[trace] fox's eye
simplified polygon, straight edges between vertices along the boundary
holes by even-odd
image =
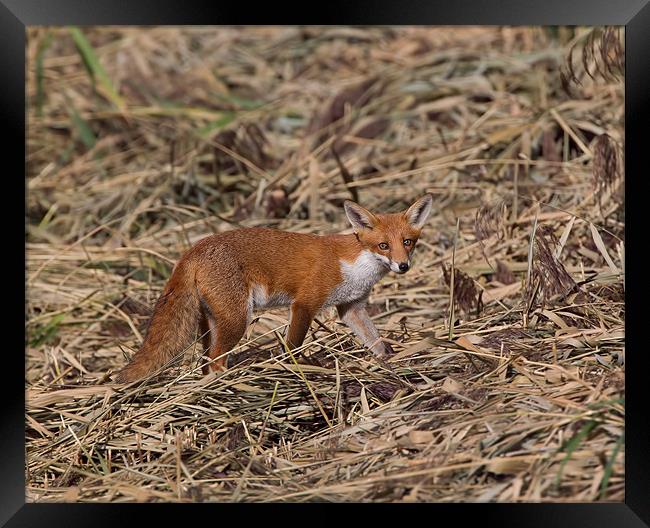
[[[383,250],[388,250],[389,248],[389,244],[384,242],[380,243],[379,244],[379,248]]]
[[[413,242],[411,239],[405,239],[403,242],[404,245],[407,246],[411,246]]]

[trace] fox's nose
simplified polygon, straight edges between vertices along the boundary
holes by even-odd
[[[400,263],[398,267],[401,272],[405,272],[408,271],[409,267],[409,264],[405,262],[401,263]]]

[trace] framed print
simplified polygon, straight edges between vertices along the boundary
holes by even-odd
[[[109,2],[4,2],[0,7],[6,44],[2,50],[8,159],[22,159],[6,179],[23,184],[25,233],[11,236],[24,260],[25,287],[9,288],[25,307],[24,363],[11,347],[3,430],[3,518],[7,526],[109,523],[147,520],[151,509],[183,519],[189,506],[238,512],[242,503],[275,509],[382,503],[381,515],[404,515],[400,508],[436,508],[464,518],[469,512],[511,525],[643,526],[649,522],[648,431],[643,404],[643,274],[642,161],[647,112],[649,6],[644,2],[526,2],[382,3],[369,10],[345,4],[328,6],[319,19],[308,13],[184,2],[135,3],[121,9]],[[17,387],[16,361],[23,367],[25,387]]]

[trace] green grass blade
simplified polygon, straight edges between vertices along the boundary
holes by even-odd
[[[71,27],[70,32],[84,63],[94,79],[98,82],[98,90],[121,111],[125,110],[125,104],[122,98],[119,96],[106,72],[99,61],[90,43],[80,29],[76,27]]]
[[[171,274],[171,271],[167,265],[157,259],[147,256],[144,259],[145,263],[156,273],[163,279],[168,279]]]
[[[259,108],[266,103],[262,100],[257,100],[249,99],[229,94],[216,94],[217,98],[227,102],[231,103],[240,108],[244,110],[251,110]]]
[[[563,470],[566,464],[575,450],[597,424],[598,422],[591,420],[582,427],[579,432],[564,444],[560,451],[565,450],[566,454],[560,465],[559,471],[555,481],[556,486],[559,486]]]
[[[600,486],[600,490],[599,499],[603,499],[605,495],[610,478],[613,471],[613,466],[619,451],[624,442],[625,433],[622,433],[619,437],[615,445],[610,458],[607,463]]]
[[[35,62],[36,74],[36,112],[38,117],[42,117],[42,110],[45,99],[44,82],[43,57],[45,52],[52,42],[52,32],[48,32],[39,44]]]
[[[45,326],[38,327],[32,331],[32,338],[29,344],[33,347],[38,347],[54,338],[58,332],[59,326],[65,317],[66,314],[58,314],[51,319]]]
[[[71,116],[72,122],[82,142],[87,149],[92,149],[96,143],[96,137],[88,123],[84,120],[75,108],[71,106]]]
[[[221,118],[211,122],[197,130],[198,135],[204,138],[208,137],[216,130],[218,130],[231,123],[235,118],[237,114],[230,112],[224,114]]]

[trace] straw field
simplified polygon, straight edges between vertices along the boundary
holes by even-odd
[[[26,501],[140,502],[151,501],[513,502],[620,501],[624,500],[624,337],[623,36],[619,28],[235,27],[35,27],[28,30],[27,136]],[[399,212],[427,191],[435,195],[434,209],[418,242],[412,270],[402,276],[388,274],[370,293],[369,313],[396,353],[384,362],[373,358],[329,309],[318,314],[301,349],[289,351],[280,346],[288,315],[283,309],[257,313],[244,338],[230,354],[227,372],[202,376],[200,339],[165,370],[143,382],[117,386],[110,378],[141,345],[153,307],[179,255],[204,236],[243,226],[265,226],[310,233],[351,232],[341,205],[348,198],[378,212]]]

